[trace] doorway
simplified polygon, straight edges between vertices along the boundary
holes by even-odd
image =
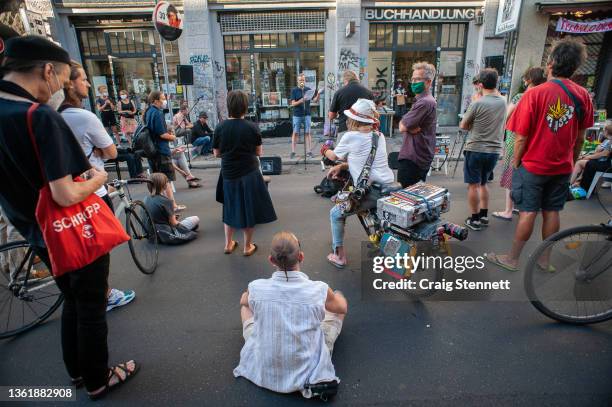
[[[414,102],[415,95],[411,91],[410,86],[412,74],[412,65],[418,62],[422,62],[435,63],[436,59],[436,51],[402,51],[395,51],[395,79],[394,88],[396,88],[398,80],[402,78],[407,94],[407,107],[409,110]]]

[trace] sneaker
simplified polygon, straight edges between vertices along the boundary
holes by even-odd
[[[612,183],[605,181],[607,182],[603,182],[601,185],[602,188],[610,188],[612,185]]]
[[[308,152],[307,155],[308,158],[313,158],[313,156],[312,152]]]
[[[131,302],[135,297],[135,292],[132,290],[127,290],[123,291],[113,288],[112,288],[109,296],[107,302],[107,306],[106,311],[108,312],[113,309],[119,307],[123,306]]]
[[[466,219],[465,224],[467,227],[473,230],[477,231],[481,231],[483,227],[480,221],[473,221],[470,216],[469,218]]]
[[[290,159],[296,158],[294,157],[296,156],[295,152],[292,152],[290,155]]]
[[[480,222],[483,227],[487,227],[489,224],[489,218],[487,217],[480,217]]]

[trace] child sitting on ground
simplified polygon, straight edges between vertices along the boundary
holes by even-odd
[[[173,201],[164,195],[167,189],[169,181],[166,175],[162,173],[153,173],[150,177],[151,182],[147,184],[149,190],[152,194],[144,199],[144,204],[150,215],[155,225],[157,237],[160,243],[165,244],[179,244],[194,240],[197,236],[196,231],[199,225],[199,217],[195,216],[191,216],[179,221],[178,217],[173,208]]]
[[[259,386],[278,392],[287,393],[299,391],[307,398],[314,396],[324,397],[333,395],[333,391],[325,396],[316,388],[335,387],[338,382],[331,359],[334,343],[340,333],[347,308],[346,298],[338,291],[332,291],[326,283],[309,279],[300,269],[305,254],[300,250],[299,240],[292,233],[280,232],[273,237],[269,260],[276,270],[269,279],[252,280],[240,301],[244,343],[240,356],[240,363],[234,370],[234,377],[242,376]]]

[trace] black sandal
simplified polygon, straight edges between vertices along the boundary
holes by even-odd
[[[102,398],[106,396],[110,391],[115,389],[119,387],[125,383],[135,375],[140,369],[140,365],[134,361],[134,369],[131,371],[127,369],[127,362],[119,364],[109,369],[109,373],[107,382],[104,386],[103,390],[98,393],[94,394],[87,394],[91,400],[97,400]],[[109,384],[113,376],[117,377],[118,382],[111,386]],[[122,370],[125,374],[125,378],[122,379],[120,375],[116,371],[117,368]]]
[[[84,379],[81,377],[77,378],[71,378],[71,385],[78,389],[79,388],[81,388],[84,384]]]

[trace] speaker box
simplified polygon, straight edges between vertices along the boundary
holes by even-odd
[[[273,156],[269,157],[260,157],[260,164],[263,175],[280,175],[282,171],[282,164],[281,157],[277,156]]]
[[[393,170],[395,170],[399,169],[399,152],[392,152],[388,154],[388,163],[389,167]]]
[[[193,74],[193,65],[177,65],[177,83],[180,85],[194,85]]]

